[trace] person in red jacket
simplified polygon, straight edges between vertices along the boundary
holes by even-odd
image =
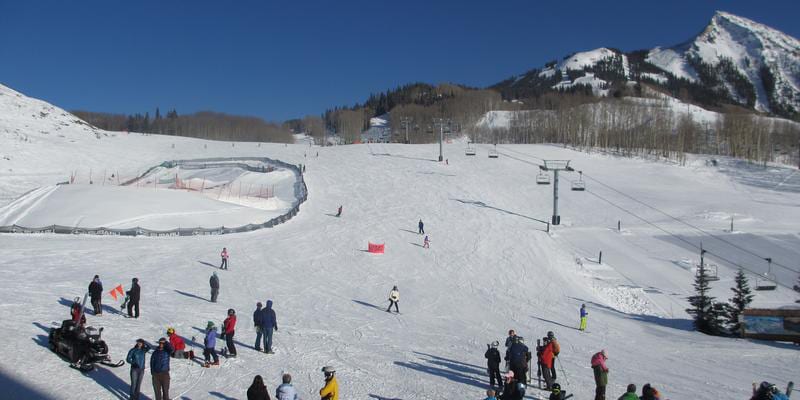
[[[71,306],[70,312],[72,321],[74,322],[76,326],[83,328],[86,322],[86,317],[82,310],[83,306],[82,305],[79,297],[75,297]]]
[[[174,358],[187,358],[191,359],[195,357],[193,357],[193,351],[186,352],[185,350],[186,346],[184,340],[180,336],[176,334],[175,329],[170,326],[167,330],[168,337],[170,344],[173,349],[171,356]]]
[[[542,367],[542,374],[545,381],[547,392],[552,390],[553,379],[551,371],[552,371],[554,364],[554,356],[555,358],[554,349],[554,343],[547,337],[544,338],[544,347],[542,351],[541,359]]]
[[[228,316],[223,322],[223,332],[225,337],[227,348],[228,357],[236,357],[237,353],[233,339],[235,332],[236,317],[234,309],[228,309]]]

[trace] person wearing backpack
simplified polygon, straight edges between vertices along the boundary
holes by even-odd
[[[595,396],[594,400],[606,400],[606,387],[608,383],[608,376],[609,370],[606,364],[607,356],[606,350],[604,349],[592,356],[591,361],[591,366],[593,370],[596,385]]]

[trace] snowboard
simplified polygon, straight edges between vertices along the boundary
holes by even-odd
[[[125,310],[129,301],[129,295],[126,295],[123,302],[120,307],[122,309],[120,310]]]

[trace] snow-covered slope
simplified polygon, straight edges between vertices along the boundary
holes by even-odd
[[[694,81],[698,80],[698,73],[688,60],[694,58],[714,67],[725,60],[732,62],[734,68],[754,86],[756,95],[755,108],[761,111],[775,111],[771,105],[769,95],[774,91],[775,101],[780,104],[791,106],[796,110],[800,109],[800,41],[779,31],[745,18],[724,12],[717,12],[703,32],[689,42],[670,48],[655,48],[648,53],[647,61],[676,76]],[[773,77],[774,83],[764,82],[766,71]],[[733,89],[729,88],[729,93],[735,98],[739,96]],[[767,88],[774,84],[774,89]]]
[[[107,399],[124,397],[129,383],[127,367],[80,374],[47,349],[47,332],[52,322],[67,318],[69,299],[83,294],[92,275],[99,274],[107,289],[138,276],[142,285],[142,318],[122,318],[117,302],[106,295],[104,316],[88,315],[89,324],[102,327],[113,358],[121,359],[139,336],[153,343],[171,325],[197,349],[206,321],[220,322],[229,307],[240,315],[235,334],[240,356],[208,371],[187,360],[172,360],[172,398],[243,398],[254,375],[261,374],[273,394],[282,372],[290,372],[303,399],[314,399],[322,385],[321,365],[336,366],[342,399],[436,399],[481,398],[488,385],[483,354],[487,343],[502,339],[510,327],[532,342],[552,329],[561,341],[561,385],[578,399],[592,398],[591,354],[605,347],[610,355],[609,397],[620,396],[628,383],[652,383],[670,399],[746,398],[753,380],[783,383],[796,377],[797,349],[783,344],[705,336],[692,331],[684,310],[694,272],[681,266],[685,258],[697,262],[697,251],[685,243],[699,243],[760,273],[766,269],[762,261],[626,197],[613,188],[784,265],[798,268],[800,177],[785,169],[764,170],[723,162],[724,169],[707,167],[701,157],[687,167],[578,152],[547,145],[498,146],[500,158],[488,159],[486,147],[479,147],[477,157],[464,156],[463,143],[444,144],[448,165],[434,162],[438,145],[373,144],[319,148],[319,157],[307,157],[308,145],[229,143],[135,134],[76,137],[75,148],[39,139],[19,147],[32,162],[13,158],[13,179],[24,192],[73,172],[75,159],[89,156],[84,166],[123,164],[125,170],[146,169],[155,160],[217,156],[262,156],[307,165],[308,200],[294,219],[273,229],[220,237],[166,238],[131,238],[58,235],[0,235],[0,312],[7,351],[0,360],[3,393],[10,398]],[[540,159],[567,159],[589,179],[587,192],[561,191],[562,225],[545,232],[552,208],[552,187],[535,184]],[[274,300],[281,329],[275,334],[276,355],[266,355],[250,349],[255,333],[249,318],[257,301]],[[219,303],[208,303],[208,281],[223,246],[231,252],[230,270],[222,271]],[[796,294],[784,288],[756,295],[757,306],[780,306],[793,302]],[[720,262],[720,281],[712,285],[715,297],[728,299],[735,267]],[[384,312],[390,286],[400,286],[400,315]],[[577,309],[582,302],[590,308],[589,332],[577,332]],[[415,226],[421,217],[432,246],[424,250]],[[364,251],[368,241],[386,244],[386,254],[375,256]],[[797,278],[789,271],[772,269],[783,286]],[[528,399],[542,399],[546,394],[530,387]],[[140,198],[131,193],[121,200],[135,206]],[[731,215],[736,218],[736,232],[726,232]],[[330,216],[340,204],[345,207],[341,219]],[[2,137],[0,149],[15,143],[15,138]],[[143,394],[152,396],[151,386],[144,384]],[[603,250],[603,263],[595,262],[598,251]],[[565,172],[562,183],[576,178]]]

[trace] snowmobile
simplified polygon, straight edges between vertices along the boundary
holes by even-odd
[[[119,367],[125,364],[124,359],[117,362],[112,361],[108,353],[108,347],[105,342],[101,339],[101,334],[104,328],[97,329],[93,327],[82,327],[76,324],[72,319],[62,321],[62,326],[57,328],[51,328],[48,339],[50,349],[65,358],[70,362],[70,366],[79,370],[86,372],[93,370],[96,363],[100,363],[110,367]]]

